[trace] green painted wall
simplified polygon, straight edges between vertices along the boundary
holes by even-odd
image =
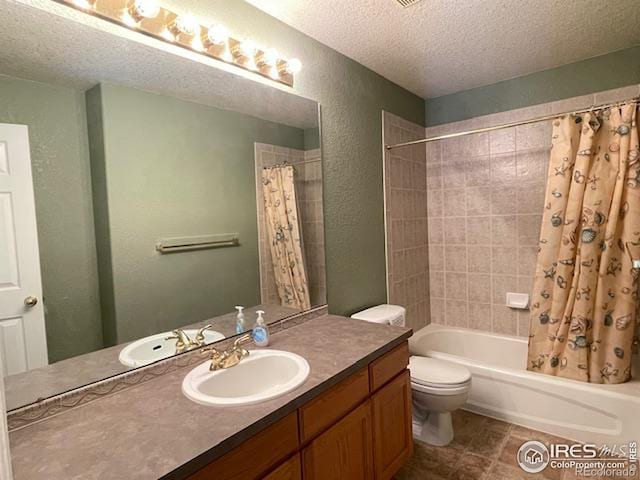
[[[414,95],[359,64],[246,3],[238,0],[217,0],[213,2],[192,2],[193,14],[220,21],[239,37],[249,36],[261,44],[272,46],[292,57],[301,58],[304,70],[296,77],[295,91],[320,103],[322,108],[322,143],[328,300],[330,311],[337,314],[348,314],[367,306],[386,302],[382,141],[381,134],[383,109],[420,124],[424,123],[424,100]]]
[[[82,92],[35,82],[0,76],[0,122],[28,125],[29,131],[38,231],[49,360],[53,362],[101,348],[103,343],[100,319],[95,243],[91,197],[90,172],[88,155],[84,97]]]
[[[452,94],[425,100],[425,125],[432,126],[475,117],[597,92],[640,83],[640,45],[593,58],[497,83]]]
[[[234,305],[259,305],[259,274],[254,147],[254,141],[300,149],[304,148],[304,131],[245,115],[133,89],[104,84],[87,92],[87,108],[90,120],[89,134],[94,172],[95,212],[98,236],[102,240],[110,239],[109,245],[99,246],[105,336],[108,343],[120,343],[232,311]],[[159,238],[221,233],[239,233],[240,247],[205,250],[164,255],[155,252],[154,246]]]

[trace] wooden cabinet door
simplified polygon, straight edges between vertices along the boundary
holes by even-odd
[[[295,455],[265,477],[264,480],[301,480],[301,467],[300,454],[296,453]]]
[[[372,428],[370,400],[361,405],[309,444],[302,452],[303,468],[303,479],[308,480],[371,480],[373,476]]]
[[[373,421],[373,435],[375,476],[375,480],[389,480],[405,464],[412,454],[413,450],[411,408],[411,387],[409,370],[405,371],[390,382],[371,397]]]

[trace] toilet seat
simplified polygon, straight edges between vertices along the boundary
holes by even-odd
[[[443,396],[449,396],[458,395],[466,392],[470,389],[471,381],[466,382],[466,383],[451,387],[452,386],[433,386],[425,385],[418,383],[414,382],[412,378],[411,385],[411,389],[416,392],[426,393],[429,394]]]
[[[444,395],[455,395],[464,392],[469,389],[471,381],[471,374],[468,369],[460,365],[454,363],[428,357],[415,356],[411,356],[409,364],[412,388],[418,391],[426,393]]]

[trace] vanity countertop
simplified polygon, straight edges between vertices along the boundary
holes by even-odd
[[[181,382],[191,368],[185,368],[9,433],[14,480],[65,479],[176,479],[188,476],[286,415],[404,341],[411,335],[411,329],[375,324],[329,315],[310,320],[300,325],[272,335],[269,348],[291,351],[306,358],[312,370],[304,384],[286,395],[260,404],[240,407],[214,407],[198,405],[185,397],[181,390]]]

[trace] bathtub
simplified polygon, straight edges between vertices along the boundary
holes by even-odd
[[[612,385],[589,384],[526,371],[527,339],[466,329],[459,329],[432,324],[417,331],[410,340],[410,354],[431,357],[451,361],[465,366],[472,373],[472,384],[468,402],[463,409],[576,441],[600,444],[611,444],[634,441],[640,441],[640,380],[636,374],[634,380],[624,384]]]

